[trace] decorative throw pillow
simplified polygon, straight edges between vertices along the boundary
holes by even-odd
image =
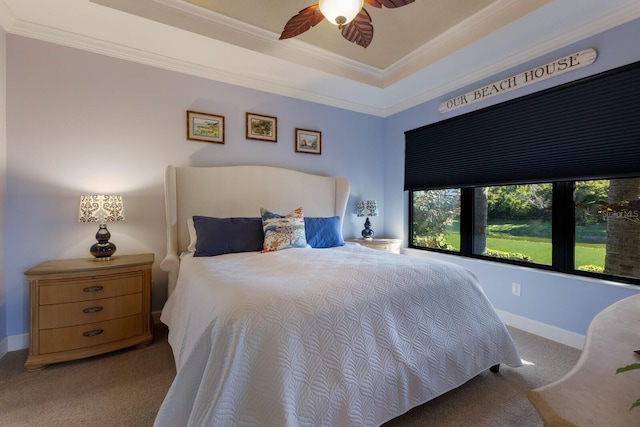
[[[198,216],[193,216],[193,222],[197,237],[195,244],[195,257],[203,257],[220,255],[230,253],[261,251],[264,238],[262,228],[262,219],[257,217],[251,218],[238,217],[236,218],[221,218]]]
[[[308,244],[313,248],[327,248],[341,246],[345,245],[340,228],[340,216],[335,216],[333,217],[304,217],[306,238]]]
[[[264,236],[264,240],[262,252],[267,252],[298,247],[307,247],[304,218],[302,207],[301,207],[284,216],[273,213],[261,208],[262,221]]]

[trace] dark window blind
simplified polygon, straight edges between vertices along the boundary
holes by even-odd
[[[417,190],[589,179],[616,178],[640,176],[640,62],[632,64],[463,115],[405,132],[405,190]]]

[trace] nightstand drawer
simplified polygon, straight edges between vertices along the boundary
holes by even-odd
[[[113,320],[63,328],[49,329],[40,331],[40,353],[52,353],[88,347],[120,340],[142,334],[144,330],[143,316],[141,314]]]
[[[143,282],[143,277],[139,274],[133,274],[129,275],[116,275],[111,277],[106,276],[96,280],[79,280],[75,282],[67,280],[61,280],[41,281],[39,289],[40,305],[65,303],[83,301],[106,298],[134,293],[142,292]]]
[[[129,316],[141,313],[143,305],[142,302],[142,293],[138,293],[118,297],[63,304],[44,305],[39,307],[39,315],[41,330],[93,323]]]

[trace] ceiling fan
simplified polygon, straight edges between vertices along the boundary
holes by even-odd
[[[371,17],[363,6],[365,2],[369,6],[380,8],[384,6],[388,8],[397,8],[414,2],[416,0],[319,0],[318,4],[311,5],[301,11],[287,22],[281,35],[280,40],[291,38],[300,35],[316,25],[326,17],[331,23],[338,26],[344,38],[365,48],[371,43],[373,36],[373,27]]]

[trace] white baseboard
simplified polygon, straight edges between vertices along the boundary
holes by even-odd
[[[15,335],[7,337],[8,351],[15,351],[29,348],[29,334],[27,333],[25,334]]]
[[[531,319],[500,310],[496,311],[505,324],[513,327],[551,340],[577,349],[582,350],[584,343],[585,336],[577,333],[566,330]]]
[[[4,339],[0,341],[0,359],[9,351],[8,348],[8,338],[4,338]]]

